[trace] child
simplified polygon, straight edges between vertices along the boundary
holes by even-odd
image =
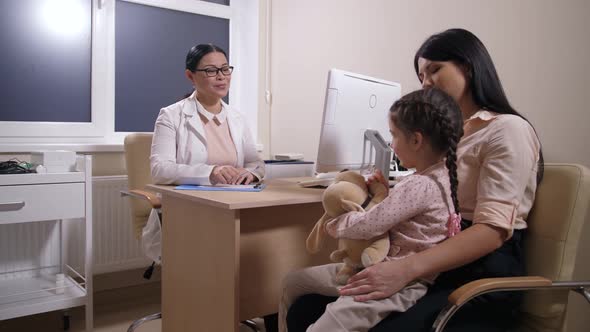
[[[393,140],[392,147],[404,166],[416,169],[416,173],[402,179],[390,192],[384,201],[365,212],[351,212],[336,218],[327,225],[327,232],[335,238],[368,239],[386,232],[390,234],[391,248],[386,259],[391,260],[403,258],[433,246],[459,231],[460,216],[457,195],[456,149],[463,132],[461,111],[455,101],[441,90],[431,88],[410,93],[394,103],[390,110],[389,125]],[[393,311],[404,312],[424,295],[436,276],[431,276],[422,280],[416,280],[391,297],[376,301],[358,302],[349,296],[341,296],[334,302],[328,305],[324,313],[307,331],[367,331]],[[286,331],[286,314],[289,307],[299,296],[314,293],[330,296],[338,296],[338,286],[332,279],[338,270],[339,264],[328,264],[291,272],[283,282],[283,293],[279,310],[279,331]]]

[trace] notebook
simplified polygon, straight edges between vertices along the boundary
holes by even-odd
[[[260,183],[255,184],[247,185],[230,185],[226,184],[210,185],[180,185],[174,188],[177,190],[187,190],[210,191],[224,191],[247,192],[259,192],[263,190],[266,186],[266,184]]]

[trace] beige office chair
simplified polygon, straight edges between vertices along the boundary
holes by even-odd
[[[546,164],[544,177],[537,191],[534,205],[528,219],[529,228],[525,238],[525,248],[527,271],[527,277],[482,279],[467,284],[454,291],[449,297],[449,304],[439,315],[433,326],[433,331],[442,331],[447,322],[458,309],[470,300],[482,294],[498,291],[523,290],[532,290],[524,293],[524,301],[521,308],[522,320],[518,331],[565,331],[565,313],[570,290],[579,293],[590,303],[590,275],[581,276],[588,281],[573,281],[575,264],[578,254],[583,254],[579,249],[581,242],[590,240],[590,170],[584,166],[573,164]]]
[[[142,229],[146,224],[150,213],[152,209],[159,209],[161,206],[160,198],[153,192],[145,190],[146,185],[152,183],[149,158],[151,151],[152,133],[135,133],[126,136],[124,142],[125,159],[128,176],[128,191],[122,192],[122,195],[131,197],[131,202],[132,225],[134,233],[137,239],[141,239]],[[141,325],[149,321],[161,318],[161,313],[157,313],[140,318],[133,322],[127,332],[131,332]]]
[[[146,185],[153,183],[151,176],[149,157],[151,153],[152,133],[134,133],[126,136],[124,142],[125,159],[128,176],[128,191],[122,192],[122,195],[131,197],[131,207],[133,227],[134,232],[137,238],[141,239],[142,229],[146,224],[149,216],[152,209],[160,209],[161,205],[161,200],[155,193],[145,189]],[[141,325],[149,321],[161,318],[161,313],[157,313],[140,318],[133,322],[127,332],[132,332]],[[255,331],[259,331],[257,324],[249,319],[241,323]]]

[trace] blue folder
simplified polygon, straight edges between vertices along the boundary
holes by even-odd
[[[258,184],[254,185],[246,185],[224,186],[218,186],[196,185],[180,185],[174,188],[177,190],[187,190],[210,191],[223,191],[246,192],[259,192],[263,190],[266,186],[266,184]]]

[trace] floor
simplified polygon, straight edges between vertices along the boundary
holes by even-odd
[[[133,321],[141,317],[160,311],[160,285],[157,281],[144,285],[121,288],[114,290],[106,290],[95,293],[94,302],[94,332],[125,332]],[[46,332],[63,332],[63,311],[52,312],[0,321],[0,332],[14,332],[18,331],[31,332],[41,331]],[[67,313],[70,317],[70,332],[79,332],[84,331],[84,309],[81,307],[72,309]],[[137,328],[135,332],[161,332],[161,320],[146,323]],[[254,319],[261,332],[265,331],[261,319]],[[240,332],[252,332],[252,330],[244,326],[240,326]]]

